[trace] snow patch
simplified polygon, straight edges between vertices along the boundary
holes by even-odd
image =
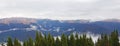
[[[75,30],[75,28],[71,28],[66,31],[71,31]]]
[[[53,31],[59,32],[60,31],[60,27],[56,27]]]
[[[38,27],[34,25],[30,25],[30,28],[26,28],[26,30],[30,31],[33,30],[37,30],[38,28]]]

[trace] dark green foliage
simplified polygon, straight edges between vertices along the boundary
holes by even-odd
[[[54,38],[49,34],[48,33],[47,41],[47,45],[49,46],[53,46],[54,44]]]
[[[62,34],[61,39],[61,45],[64,46],[68,46],[67,40],[67,36],[64,34]]]
[[[39,32],[36,32],[35,44],[35,46],[40,46],[40,44],[41,40],[40,42]]]
[[[30,46],[34,46],[34,44],[32,38],[29,38],[28,42],[27,40],[27,45]]]
[[[61,42],[59,38],[57,37],[55,41],[55,46],[61,46]]]
[[[81,38],[77,40],[80,40],[78,42],[78,46],[94,46],[94,44],[91,37],[89,38],[87,38],[85,34],[79,37]]]
[[[115,31],[111,33],[110,38],[110,46],[120,46],[119,44],[118,31],[116,29]]]
[[[43,40],[42,39],[43,43],[43,46],[47,46],[47,37],[45,33]]]
[[[41,33],[37,32],[36,33],[35,44],[35,46],[43,46],[43,37]]]
[[[94,46],[94,43],[91,37],[88,39],[88,46]]]
[[[80,46],[81,44],[80,43],[80,39],[77,33],[76,34],[75,36],[76,38],[75,42],[76,40],[76,46]]]
[[[118,31],[116,30],[113,32],[112,32],[110,36],[106,35],[107,34],[103,34],[102,33],[101,38],[99,38],[96,44],[96,46],[120,46],[119,41]]]
[[[104,35],[102,34],[100,39],[98,39],[98,43],[97,41],[96,46],[110,46],[109,43],[110,45],[109,40],[109,39],[107,35],[106,34]]]
[[[23,46],[28,46],[27,41],[24,41],[23,44]]]
[[[14,42],[14,46],[21,46],[21,43],[15,38]]]
[[[9,37],[8,36],[7,45],[8,46],[13,46],[13,43],[11,38]]]
[[[73,34],[71,34],[70,37],[69,42],[69,46],[76,46],[76,43],[75,38]]]
[[[95,45],[96,46],[100,46],[101,45],[101,41],[98,37],[98,39]]]
[[[7,43],[7,46],[120,46],[119,42],[118,33],[119,32],[115,31],[113,32],[112,32],[110,36],[105,34],[102,34],[100,38],[99,37],[97,41],[94,45],[94,43],[91,37],[87,37],[86,34],[80,35],[79,36],[76,32],[75,36],[74,34],[69,35],[71,36],[67,36],[64,34],[62,34],[60,38],[57,37],[56,39],[51,35],[50,34],[46,35],[43,36],[40,32],[36,32],[36,38],[34,40],[31,38],[27,39],[29,40],[24,41],[22,45],[20,44],[22,43],[18,42],[20,41],[15,38],[13,43],[12,40],[9,36]],[[2,46],[4,46],[3,43]]]

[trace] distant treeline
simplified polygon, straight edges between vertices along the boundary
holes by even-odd
[[[40,32],[36,32],[36,38],[34,40],[31,38],[30,38],[22,43],[17,39],[16,38],[13,40],[9,37],[7,41],[7,46],[120,46],[118,32],[117,30],[114,31],[110,33],[112,34],[109,35],[105,34],[101,34],[101,38],[100,36],[95,44],[90,36],[88,39],[88,36],[87,38],[85,34],[81,35],[79,35],[76,33],[75,35],[71,34],[70,36],[66,36],[65,34],[62,34],[60,38],[56,37],[58,38],[55,38],[51,35],[50,34],[46,35],[43,36]],[[0,45],[5,46],[3,44]]]

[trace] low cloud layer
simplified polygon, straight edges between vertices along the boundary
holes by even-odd
[[[22,17],[37,18],[41,18],[56,19],[64,20],[69,19],[88,19],[95,20],[108,19],[115,18],[119,19],[120,15],[120,0],[0,0],[0,18],[13,17]]]

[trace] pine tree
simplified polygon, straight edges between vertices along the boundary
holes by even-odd
[[[108,35],[104,34],[103,35],[102,33],[101,38],[99,38],[96,44],[96,46],[110,46],[109,39]]]
[[[32,38],[29,38],[28,42],[27,40],[28,46],[34,46],[34,42],[33,42]]]
[[[43,37],[41,33],[37,32],[36,33],[35,44],[35,46],[42,46],[43,44],[42,43]]]
[[[7,42],[7,46],[90,46],[94,46],[94,43],[91,37],[89,39],[86,35],[86,34],[81,35],[83,36],[78,36],[78,34],[75,35],[75,37],[72,33],[70,36],[71,37],[64,35],[66,34],[62,34],[61,37],[61,39],[58,38],[58,36],[55,40],[53,36],[49,34],[47,35],[42,36],[42,34],[38,32],[36,32],[36,37],[34,42],[32,38],[30,38],[26,41],[23,42],[23,45],[21,45],[21,44],[18,39],[15,38],[13,43],[12,40],[9,36]],[[107,34],[102,34],[100,38],[98,38],[98,40],[95,44],[95,46],[120,46],[119,41],[118,35],[118,31],[114,31],[114,33],[113,31],[109,37]],[[5,46],[3,44],[0,45]]]
[[[81,35],[79,41],[79,46],[83,46],[83,39]]]
[[[70,37],[70,45],[68,46],[76,46],[76,43],[75,38],[73,34],[71,34]]]
[[[75,36],[76,40],[76,46],[80,46],[80,41],[79,43],[80,40],[78,35],[77,32]]]
[[[24,41],[23,44],[23,46],[28,46],[27,41]]]
[[[39,43],[40,39],[39,41],[39,34],[37,30],[36,35],[35,42],[35,46],[41,46],[39,45],[40,41]]]
[[[47,46],[47,35],[45,33],[43,40],[43,46]]]
[[[61,42],[59,38],[57,37],[55,42],[55,46],[61,46]]]
[[[14,46],[21,46],[21,43],[15,38],[14,42]]]
[[[66,35],[67,41],[68,46],[70,46],[70,42],[71,44],[70,39],[70,38],[71,37],[67,36]]]
[[[91,37],[88,39],[88,46],[94,46],[94,43]]]
[[[8,46],[13,46],[13,43],[11,38],[9,37],[8,36],[7,45]]]
[[[47,40],[48,44],[47,42],[48,46],[53,46],[54,44],[54,39],[50,34],[49,32]]]
[[[98,37],[97,43],[96,41],[95,46],[101,46],[100,43],[101,45],[101,41]]]
[[[81,42],[82,46],[88,46],[88,44],[86,34],[83,34],[82,38],[83,36],[82,40],[82,44]]]
[[[104,46],[109,46],[109,39],[107,35],[105,33],[103,40],[104,44],[103,42]]]
[[[68,46],[67,42],[67,38],[63,33],[61,37],[61,42],[62,46]]]
[[[109,46],[120,46],[119,44],[118,31],[116,29],[115,31],[111,33],[110,38],[110,43],[111,45]]]

